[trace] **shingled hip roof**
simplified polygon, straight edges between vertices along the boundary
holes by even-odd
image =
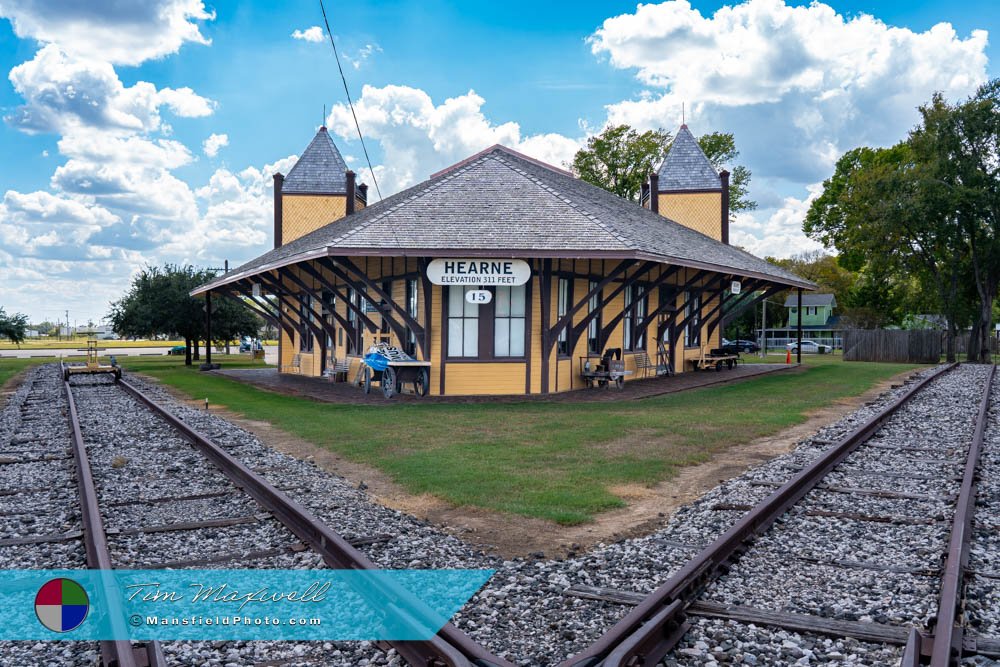
[[[284,194],[347,194],[346,177],[347,165],[325,127],[321,127],[313,139],[284,179],[282,189]]]
[[[682,125],[677,134],[658,172],[659,184],[659,191],[696,190],[721,190],[721,179],[713,166],[686,125]]]
[[[812,289],[814,284],[741,250],[722,243],[606,191],[501,146],[495,146],[430,179],[269,252],[195,290],[194,294],[278,267],[323,256],[498,257],[538,258],[551,257],[588,257],[650,260],[747,277],[756,277],[786,285]]]

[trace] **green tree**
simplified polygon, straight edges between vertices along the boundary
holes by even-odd
[[[641,133],[627,125],[613,125],[606,128],[599,134],[588,139],[587,147],[577,152],[570,167],[579,178],[631,201],[637,201],[643,184],[650,173],[659,167],[667,153],[672,142],[672,135],[664,129],[652,130]],[[730,168],[730,211],[734,213],[756,209],[757,204],[748,197],[751,172],[747,167],[733,164],[739,155],[732,133],[713,132],[698,138],[699,145],[717,171]]]
[[[867,277],[845,305],[858,310],[851,319],[854,325],[869,326],[901,320],[901,315],[879,310],[903,305],[899,290],[893,288],[915,279],[937,295],[937,307],[948,321],[947,356],[954,360],[954,341],[960,320],[961,302],[959,294],[965,269],[964,244],[954,214],[954,200],[948,189],[943,188],[926,163],[916,157],[912,137],[906,141],[886,149],[857,148],[847,152],[837,163],[834,175],[823,183],[823,192],[812,204],[802,226],[807,235],[839,250],[839,263]]]
[[[216,277],[213,271],[198,270],[191,266],[177,266],[168,264],[161,268],[148,266],[135,277],[129,290],[121,299],[112,303],[107,319],[117,334],[132,337],[148,337],[158,335],[178,335],[186,342],[185,364],[191,365],[193,358],[197,360],[197,342],[205,338],[205,299],[190,296],[190,291]],[[237,303],[227,303],[218,298],[213,301],[212,327],[217,339],[256,334],[261,320]]]
[[[662,162],[671,140],[670,132],[660,129],[639,133],[628,125],[610,125],[599,134],[589,138],[586,147],[575,154],[571,167],[572,171],[583,180],[614,193],[625,199],[636,201],[647,176]]]
[[[968,259],[979,302],[968,350],[968,359],[986,362],[991,361],[988,344],[992,329],[993,307],[1000,285],[1000,79],[995,79],[980,87],[976,94],[963,103],[953,106],[946,103],[940,95],[935,95],[930,104],[921,108],[923,124],[911,136],[917,155],[928,167],[929,176],[947,193],[941,197],[954,206],[953,215],[966,244]]]
[[[700,147],[717,171],[729,168],[730,172],[729,191],[731,213],[745,212],[757,209],[757,203],[749,198],[749,186],[751,178],[751,171],[745,166],[735,164],[735,160],[740,154],[735,145],[734,135],[730,133],[713,132],[697,138]]]
[[[7,315],[2,307],[0,307],[0,337],[5,337],[15,344],[19,346],[26,336],[27,323],[27,316],[20,313],[16,313],[11,315]]]

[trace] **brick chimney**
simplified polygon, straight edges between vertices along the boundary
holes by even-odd
[[[284,179],[284,175],[279,172],[273,175],[274,189],[274,248],[279,248],[282,244],[282,190]]]
[[[730,206],[729,183],[730,172],[726,170],[721,170],[720,175],[722,190],[721,223],[721,241],[726,244],[729,244],[729,222]]]
[[[649,177],[650,199],[650,210],[655,213],[659,213],[659,195],[658,174],[655,172],[651,172]]]
[[[356,208],[356,174],[352,170],[348,170],[345,172],[346,180],[346,215],[350,215],[354,213]]]

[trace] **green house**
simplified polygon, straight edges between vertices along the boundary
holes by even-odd
[[[833,328],[833,311],[836,306],[834,294],[818,294],[810,293],[802,295],[802,313],[798,313],[798,304],[796,295],[792,294],[788,296],[784,304],[788,312],[788,320],[787,329],[797,328],[801,316],[803,329],[824,330]]]

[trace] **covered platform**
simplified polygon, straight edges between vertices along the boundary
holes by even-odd
[[[680,374],[670,377],[641,379],[628,382],[622,390],[604,389],[579,389],[555,394],[512,396],[430,396],[420,399],[411,393],[401,393],[388,402],[380,392],[365,394],[349,382],[331,382],[323,378],[281,373],[276,368],[246,369],[220,369],[211,372],[275,393],[308,398],[322,402],[350,405],[373,405],[386,406],[398,402],[405,403],[418,400],[424,403],[506,403],[535,401],[550,402],[601,402],[637,400],[724,383],[738,382],[771,373],[797,370],[802,367],[798,364],[754,364],[739,364],[735,369],[720,372],[708,371]]]

